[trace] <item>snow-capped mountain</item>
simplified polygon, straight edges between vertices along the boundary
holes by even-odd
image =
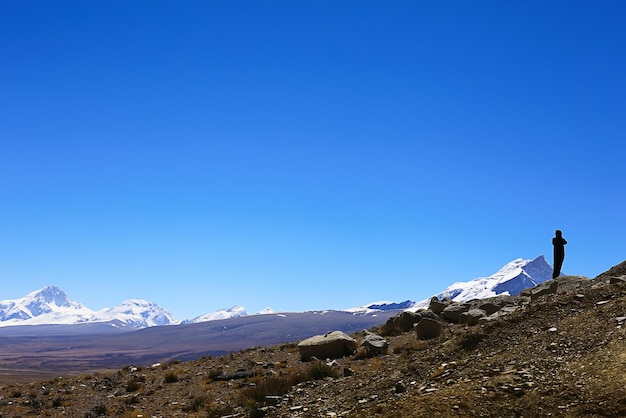
[[[55,324],[106,323],[117,327],[142,328],[165,325],[184,324],[236,318],[249,315],[244,307],[238,306],[199,316],[190,320],[178,321],[165,309],[154,303],[139,299],[130,299],[113,308],[106,308],[99,311],[93,311],[80,303],[71,301],[65,292],[56,286],[48,286],[18,299],[0,301],[0,326]],[[460,302],[478,298],[485,298],[503,294],[517,295],[525,288],[532,287],[552,278],[552,268],[542,255],[533,260],[515,259],[490,276],[477,278],[466,282],[456,282],[434,296],[441,298],[447,297]],[[399,303],[387,301],[377,302],[346,310],[356,315],[374,315],[378,312],[410,309],[413,310],[428,306],[430,298],[415,302],[409,300]],[[270,308],[266,308],[256,315],[276,313]]]
[[[242,317],[243,316],[247,316],[248,314],[244,308],[240,306],[234,306],[228,309],[222,309],[214,312],[199,316],[190,320],[183,321],[183,323],[195,323],[226,319]]]
[[[271,307],[267,307],[257,313],[259,315],[263,315],[274,314],[276,313]]]
[[[523,289],[536,286],[552,278],[552,268],[543,255],[541,255],[533,260],[519,258],[508,263],[491,276],[478,278],[465,282],[457,282],[449,286],[443,291],[435,295],[440,299],[447,297],[454,301],[461,302],[467,301],[473,299],[481,299],[496,296],[501,294],[516,295],[520,293]],[[421,307],[428,306],[429,298],[416,303],[414,307]]]
[[[457,282],[449,286],[441,292],[434,295],[440,299],[447,297],[458,302],[491,297],[503,294],[516,295],[526,288],[533,287],[552,278],[552,268],[542,254],[533,260],[518,258],[508,263],[491,276],[478,278],[464,282]],[[415,303],[409,300],[398,303],[388,301],[376,302],[347,310],[348,312],[365,314],[380,311],[400,309],[416,310],[428,306],[432,296]]]
[[[71,301],[66,293],[56,286],[48,286],[42,289],[30,293],[20,299],[0,301],[0,326],[55,324],[73,324],[95,322],[105,322],[120,327],[126,327],[143,328],[158,325],[166,325],[180,323],[168,311],[151,302],[140,300],[128,300],[113,308],[108,308],[98,311],[94,311],[77,302]]]
[[[170,312],[155,303],[139,299],[130,299],[123,302],[119,305],[113,308],[104,309],[95,313],[93,319],[98,322],[105,322],[117,320],[136,328],[142,328],[165,325],[173,325],[181,322],[176,320]]]
[[[382,311],[399,310],[403,310],[412,308],[415,304],[415,302],[410,300],[406,300],[406,301],[398,303],[390,301],[383,301],[375,302],[362,306],[354,308],[347,309],[346,311],[355,314],[370,314],[376,312]]]
[[[0,301],[0,326],[13,325],[60,324],[70,324],[88,321],[93,314],[92,311],[80,303],[71,301],[65,292],[54,286],[48,286],[44,288],[33,292],[21,298],[14,300],[8,300]]]

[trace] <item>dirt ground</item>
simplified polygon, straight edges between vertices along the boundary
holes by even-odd
[[[74,376],[0,387],[0,417],[95,417],[99,416],[136,417],[363,417],[400,418],[446,416],[472,417],[603,416],[626,416],[626,285],[590,280],[583,285],[576,284],[555,294],[543,296],[497,321],[471,327],[455,324],[446,325],[442,337],[421,342],[413,331],[387,338],[391,347],[386,355],[368,357],[359,351],[355,355],[335,360],[301,362],[296,344],[257,348],[221,357],[206,357],[190,362],[173,362],[140,368],[129,366],[117,371]]]

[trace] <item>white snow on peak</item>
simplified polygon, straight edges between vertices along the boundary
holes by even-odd
[[[59,288],[54,286],[46,286],[45,288],[32,292],[21,298],[13,300],[6,300],[0,301],[0,326],[18,325],[55,324],[70,324],[80,322],[84,322],[92,313],[92,311],[78,302],[74,302],[69,299],[66,293]]]
[[[264,315],[277,313],[270,307],[267,307],[257,313],[259,315]]]
[[[533,260],[518,258],[508,263],[491,276],[478,278],[465,282],[457,282],[449,286],[443,291],[435,295],[440,299],[447,297],[454,301],[461,302],[467,301],[473,299],[482,299],[499,295],[518,295],[524,288],[533,287],[552,278],[552,268],[543,255],[541,255]],[[427,307],[431,298],[428,298],[416,303],[413,308]]]
[[[199,316],[193,319],[188,321],[184,321],[184,323],[195,323],[227,319],[235,318],[249,315],[244,308],[236,305],[228,309],[222,309],[214,312]]]
[[[370,303],[366,305],[361,306],[347,309],[344,311],[356,314],[360,314],[365,315],[388,310],[393,310],[406,309],[411,308],[415,303],[409,300],[402,302],[398,303],[391,301],[384,300],[386,301],[379,301]]]
[[[155,303],[140,299],[130,299],[113,308],[106,308],[95,313],[93,319],[98,322],[115,320],[116,319],[128,324],[136,328],[142,328],[156,326],[177,324],[181,322],[176,320],[170,312]]]
[[[55,286],[47,286],[18,299],[0,301],[0,326],[34,325],[49,324],[73,324],[93,322],[110,322],[118,326],[123,325],[137,328],[180,323],[169,312],[154,303],[142,300],[128,300],[113,308],[106,308],[96,312],[77,302],[72,301],[63,290]]]

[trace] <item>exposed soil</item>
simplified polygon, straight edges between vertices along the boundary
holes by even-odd
[[[0,387],[0,417],[50,416],[79,417],[113,416],[126,417],[366,417],[410,417],[458,416],[463,417],[626,416],[626,327],[626,284],[588,281],[555,294],[543,296],[495,322],[471,327],[452,324],[446,326],[442,337],[420,342],[413,331],[389,338],[390,348],[388,354],[370,358],[359,352],[352,356],[335,360],[302,362],[295,343],[249,350],[220,357],[206,357],[190,362],[171,362],[143,368],[129,367],[113,372],[99,373]]]

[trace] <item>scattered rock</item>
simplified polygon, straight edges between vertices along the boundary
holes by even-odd
[[[371,357],[387,353],[389,345],[388,341],[383,338],[382,336],[368,332],[367,331],[364,338],[361,342],[359,346],[364,348],[368,356]]]
[[[298,345],[302,361],[307,361],[313,357],[325,359],[326,358],[341,358],[352,354],[357,347],[357,341],[340,331],[335,331],[322,335],[314,336],[302,341]]]
[[[481,309],[471,309],[466,312],[462,312],[459,322],[466,324],[469,326],[477,325],[480,319],[487,316],[486,312]]]
[[[549,294],[553,294],[557,292],[559,284],[556,280],[549,280],[533,288],[524,289],[519,295],[530,297],[531,301],[535,300],[542,296]]]
[[[622,284],[626,283],[626,276],[621,276],[619,277],[610,277],[609,282],[611,284]]]
[[[436,338],[440,336],[442,332],[442,323],[436,320],[429,318],[423,318],[415,327],[416,334],[418,339],[431,339]]]
[[[400,381],[396,383],[394,391],[396,392],[394,393],[402,393],[406,391],[406,385],[401,381]]]
[[[462,312],[466,312],[469,310],[469,306],[466,304],[455,303],[448,306],[443,310],[442,314],[445,319],[451,322],[458,323],[460,320]]]
[[[491,315],[483,317],[479,319],[479,324],[483,324],[483,325],[492,321],[497,320],[506,315],[516,311],[520,307],[516,306],[505,306],[503,308]]]
[[[224,373],[213,378],[213,380],[220,381],[225,381],[241,379],[253,377],[257,374],[253,371],[247,370],[238,370],[232,373]]]
[[[430,310],[437,315],[441,314],[446,307],[450,305],[451,301],[447,297],[440,301],[436,296],[433,296],[430,301],[429,307],[429,311]]]
[[[488,303],[483,303],[479,305],[478,309],[484,311],[486,316],[492,315],[493,314],[499,311],[502,307],[501,305],[498,305],[492,302],[486,302]]]
[[[384,335],[398,335],[398,334],[410,331],[413,327],[413,325],[419,322],[422,318],[422,314],[408,311],[404,311],[399,314],[392,317],[388,319],[386,323],[381,327],[381,334]]]

